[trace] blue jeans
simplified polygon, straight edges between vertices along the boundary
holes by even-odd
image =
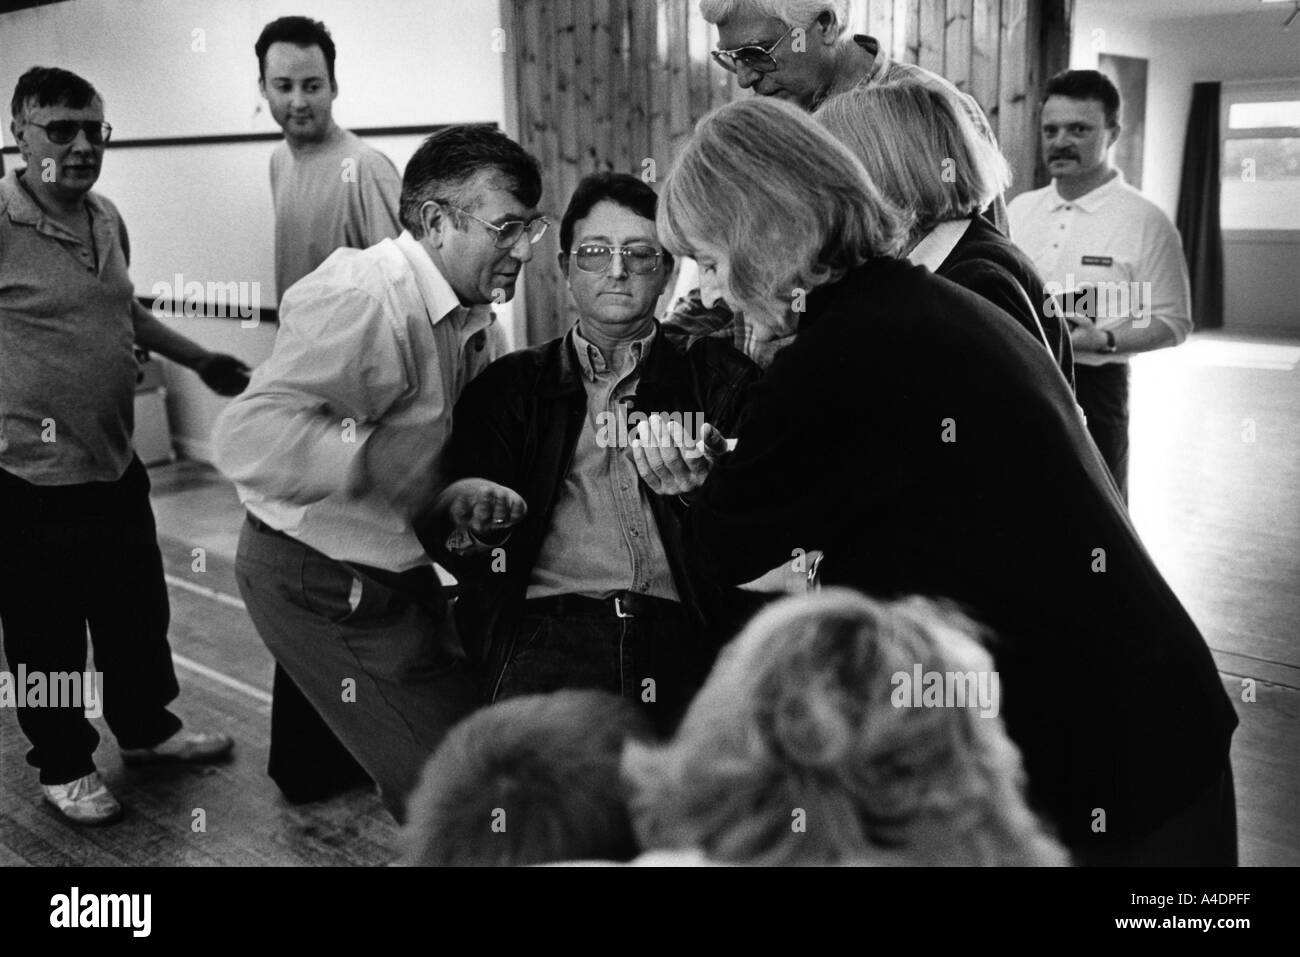
[[[492,701],[520,695],[545,693],[561,689],[598,689],[618,694],[642,707],[659,734],[666,736],[672,732],[707,676],[718,648],[706,639],[684,613],[680,619],[653,619],[605,617],[553,617],[525,613],[517,627],[509,657],[493,691]]]

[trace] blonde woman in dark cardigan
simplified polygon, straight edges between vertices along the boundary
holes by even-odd
[[[907,220],[883,198],[849,150],[796,107],[766,98],[728,104],[703,119],[662,187],[658,233],[672,252],[699,260],[705,301],[721,299],[758,317],[780,305],[798,318],[797,333],[753,390],[735,448],[706,470],[674,449],[634,448],[643,478],[654,490],[687,496],[692,537],[700,562],[724,583],[746,582],[818,549],[825,553],[821,579],[883,598],[916,594],[948,598],[999,637],[993,651],[1005,695],[1004,720],[1025,761],[1032,795],[1073,853],[1090,863],[1230,864],[1236,861],[1235,809],[1228,752],[1237,719],[1204,640],[1146,552],[1053,357],[987,300],[898,257],[907,237]]]
[[[1059,310],[1049,308],[1043,282],[1030,258],[980,214],[1010,185],[1010,169],[996,146],[979,135],[959,104],[942,92],[911,81],[859,87],[828,99],[814,117],[861,160],[869,177],[887,198],[915,214],[908,240],[907,259],[977,293],[997,306],[1048,349],[1073,388],[1074,372],[1070,336]]]

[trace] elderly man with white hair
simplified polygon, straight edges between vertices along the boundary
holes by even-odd
[[[921,67],[892,60],[876,38],[848,32],[852,0],[700,0],[702,17],[719,28],[719,44],[712,56],[719,65],[737,74],[739,85],[760,95],[786,99],[809,111],[815,111],[827,97],[865,84],[908,80],[941,89],[963,100],[974,117],[978,116],[977,126],[989,130],[987,120],[973,97],[961,93],[945,78]]]
[[[996,146],[995,137],[980,104],[937,73],[892,59],[877,38],[853,34],[849,29],[852,0],[700,0],[702,17],[718,27],[719,42],[712,56],[718,65],[736,74],[740,86],[760,96],[784,99],[806,110],[816,111],[828,97],[860,86],[901,82],[916,83],[949,95],[960,103],[981,135]],[[684,275],[677,288],[690,291],[678,301],[663,331],[686,345],[706,336],[730,337],[735,345],[764,367],[793,336],[797,315],[787,315],[784,322],[773,323],[771,316],[760,322],[745,322],[733,303],[709,308],[701,302],[693,275]],[[1005,201],[998,195],[985,213],[1004,234],[1009,235]]]

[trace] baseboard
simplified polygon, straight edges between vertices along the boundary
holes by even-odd
[[[1217,668],[1221,674],[1237,677],[1250,677],[1261,681],[1295,690],[1300,690],[1300,668],[1290,664],[1279,662],[1273,662],[1245,655],[1211,649]]]

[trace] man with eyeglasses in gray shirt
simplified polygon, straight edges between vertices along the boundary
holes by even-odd
[[[247,382],[247,368],[233,356],[212,353],[166,326],[137,300],[129,271],[130,247],[126,228],[113,202],[94,191],[111,133],[100,94],[82,77],[60,68],[34,67],[20,77],[11,104],[11,131],[26,164],[0,180],[0,620],[9,667],[34,677],[84,672],[89,630],[96,668],[104,674],[103,714],[127,761],[189,761],[219,759],[233,747],[229,735],[189,731],[167,707],[179,693],[168,642],[169,606],[145,468],[132,450],[137,343],[194,371],[217,393],[234,396]],[[66,819],[79,824],[106,824],[123,810],[94,767],[97,733],[82,713],[89,700],[20,708],[17,721],[33,745],[27,761],[39,769],[44,796]]]

